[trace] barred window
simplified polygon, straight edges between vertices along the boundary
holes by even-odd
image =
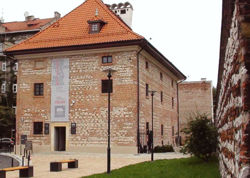
[[[43,83],[35,83],[34,86],[34,95],[37,96],[43,96],[44,91],[44,87]]]
[[[43,130],[43,122],[34,122],[33,125],[33,134],[42,134]]]

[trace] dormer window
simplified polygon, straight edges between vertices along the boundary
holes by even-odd
[[[90,35],[92,33],[99,33],[104,25],[107,23],[101,20],[97,20],[91,21],[90,20],[88,21],[89,25],[89,31]]]

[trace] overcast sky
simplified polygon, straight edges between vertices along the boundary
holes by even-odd
[[[182,72],[187,76],[187,81],[193,81],[200,80],[200,78],[206,78],[213,81],[213,85],[216,86],[217,82],[218,65],[219,57],[220,32],[221,24],[221,8],[222,4],[221,0],[156,0],[152,1],[148,0],[127,0],[131,3],[134,9],[132,27],[133,30],[146,38]],[[63,17],[86,0],[5,0],[1,0],[0,7],[0,17],[3,16],[5,22],[14,21],[20,21],[24,20],[24,13],[26,10],[29,14],[39,18],[48,18],[54,16],[54,11],[58,11]],[[125,0],[102,0],[107,4],[126,2]]]

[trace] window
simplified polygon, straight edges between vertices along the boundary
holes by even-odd
[[[17,84],[13,84],[12,88],[13,92],[13,93],[17,93]]]
[[[18,65],[17,61],[14,65],[13,70],[14,71],[18,71]]]
[[[43,122],[34,122],[33,125],[33,134],[42,134],[43,132]]]
[[[146,60],[145,64],[145,68],[148,69],[149,65],[148,67],[148,62]]]
[[[34,86],[34,95],[37,96],[43,96],[43,94],[44,88],[43,83],[35,83]]]
[[[171,83],[172,88],[174,84],[174,80],[172,78]]]
[[[121,14],[126,14],[126,10],[121,10]]]
[[[3,43],[0,43],[0,53],[2,53],[3,49]]]
[[[110,93],[114,92],[113,91],[112,80],[102,80],[102,93],[109,93],[109,89],[110,89]]]
[[[150,85],[146,84],[146,96],[149,96],[149,86]]]
[[[160,71],[160,80],[163,80],[163,75]]]
[[[1,93],[5,93],[6,91],[6,82],[4,81],[1,86]]]
[[[94,23],[90,25],[90,33],[98,33],[99,31],[99,23]]]
[[[161,96],[160,94],[161,100],[162,103],[163,101],[163,92],[161,90]]]
[[[111,63],[112,63],[112,56],[103,56],[102,59],[102,64]]]
[[[6,71],[6,62],[3,62],[2,65],[2,71]]]
[[[164,128],[162,123],[161,126],[161,136],[163,136],[163,128]]]
[[[172,136],[174,136],[174,126],[172,126]]]
[[[174,108],[174,98],[172,96],[172,108]]]

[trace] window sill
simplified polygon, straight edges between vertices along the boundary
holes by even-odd
[[[44,98],[44,94],[43,96],[33,96],[33,98]]]
[[[109,66],[113,65],[113,63],[102,63],[102,66]]]

